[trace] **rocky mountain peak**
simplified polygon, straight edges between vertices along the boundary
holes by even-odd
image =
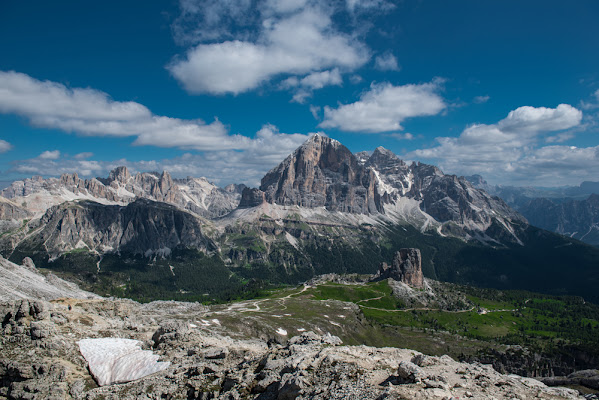
[[[78,186],[80,179],[77,173],[74,173],[70,174],[62,174],[60,177],[60,182],[66,185]]]
[[[374,151],[366,163],[366,166],[370,166],[374,167],[379,170],[386,170],[394,168],[402,168],[406,166],[405,162],[402,160],[395,154],[391,151],[379,145]]]
[[[228,193],[239,194],[241,194],[247,186],[243,184],[230,184],[224,187],[224,191]]]
[[[325,207],[330,210],[360,213],[377,212],[377,203],[374,188],[375,177],[373,172],[361,165],[349,149],[333,139],[319,135],[314,135],[278,166],[267,173],[262,180],[260,188],[265,194],[266,202],[284,205],[298,205],[306,207]]]
[[[126,166],[119,166],[111,171],[109,174],[109,181],[116,181],[122,183],[126,183],[131,177],[131,176]]]
[[[463,178],[465,179],[471,183],[476,187],[484,187],[488,184],[487,183],[481,175],[475,174],[474,175],[466,176]]]
[[[387,214],[393,219],[404,219],[412,224],[416,219],[426,226],[432,221],[450,235],[469,239],[474,237],[484,241],[495,241],[484,233],[493,226],[505,227],[506,234],[499,235],[520,244],[512,224],[516,222],[526,224],[526,220],[500,200],[477,188],[463,178],[445,174],[435,166],[418,162],[408,165],[390,150],[378,146],[369,158],[366,153],[353,154],[342,144],[327,137],[314,135],[280,164],[265,175],[261,182],[260,191],[264,192],[264,200],[269,203],[287,206],[292,205],[310,208],[323,207],[330,211],[339,211],[360,214]],[[246,207],[261,203],[261,194],[254,191],[246,191],[243,196],[248,196],[241,202]],[[492,229],[491,236],[499,236]],[[493,224],[498,219],[499,225]]]

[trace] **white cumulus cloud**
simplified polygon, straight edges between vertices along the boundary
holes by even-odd
[[[375,58],[375,68],[384,71],[399,71],[400,69],[396,57],[391,53],[386,53],[381,55],[380,55]]]
[[[218,34],[219,38],[228,40],[208,41],[199,34],[200,44],[190,48],[185,55],[174,59],[167,67],[174,77],[181,82],[189,93],[236,94],[251,90],[275,78],[291,75],[307,75],[337,68],[346,71],[351,71],[365,64],[370,58],[369,51],[365,44],[355,38],[336,29],[332,17],[335,9],[313,1],[287,0],[283,2],[268,1],[259,3],[258,11],[245,8],[245,3],[233,2],[233,10],[246,9],[247,14],[258,14],[257,20],[252,22],[258,34],[246,33],[242,28],[238,34]],[[222,21],[227,8],[215,7],[218,11],[215,21]],[[201,19],[206,19],[206,15],[201,14]]]
[[[168,170],[174,177],[183,178],[189,176],[199,177],[203,176],[214,182],[223,185],[231,183],[244,183],[254,187],[259,186],[260,180],[266,172],[278,164],[312,135],[281,133],[274,125],[264,125],[248,144],[247,148],[241,151],[235,150],[225,150],[205,152],[200,154],[187,153],[171,159],[153,160],[135,160],[119,159],[107,161],[92,160],[87,158],[93,157],[91,153],[82,153],[72,156],[56,152],[57,157],[47,157],[44,152],[36,158],[16,161],[13,167],[9,172],[13,174],[56,176],[67,173],[77,172],[81,177],[106,177],[110,171],[118,166],[124,165],[136,172]]]
[[[20,115],[27,118],[35,126],[94,136],[136,137],[134,144],[202,150],[246,149],[251,146],[252,139],[241,135],[229,135],[226,126],[217,119],[208,124],[201,120],[187,120],[155,115],[144,105],[134,102],[115,101],[106,93],[91,88],[69,88],[62,84],[48,81],[40,81],[22,73],[0,71],[0,113]]]
[[[567,104],[560,104],[554,109],[543,107],[536,107],[524,106],[510,112],[506,118],[500,121],[497,125],[500,130],[508,132],[532,133],[556,131],[570,128],[579,124],[582,118],[582,112],[579,110]]]
[[[13,146],[8,142],[0,139],[0,153],[4,153],[12,149]]]
[[[554,136],[546,137],[548,133],[560,131],[580,126],[583,112],[567,104],[561,104],[554,108],[524,106],[510,112],[507,117],[495,124],[475,124],[468,127],[457,137],[437,137],[438,146],[416,150],[406,156],[412,158],[430,160],[439,165],[448,172],[467,175],[478,172],[491,180],[514,183],[518,181],[530,184],[555,184],[555,178],[564,177],[581,176],[579,166],[598,161],[596,148],[584,149],[566,146],[552,146],[540,147],[541,140],[545,137],[546,142],[561,142],[569,140],[573,136],[571,132],[562,132]],[[553,175],[553,180],[545,179],[547,170]],[[589,171],[599,171],[599,162],[597,168],[593,167]],[[581,163],[576,163],[576,156],[581,157]],[[589,177],[588,171],[582,175]]]
[[[54,150],[52,151],[45,151],[38,156],[39,159],[46,160],[55,160],[59,158],[61,154],[59,150]]]
[[[312,73],[300,79],[294,76],[284,80],[281,84],[281,88],[295,88],[295,92],[292,100],[299,103],[304,103],[307,98],[311,96],[314,90],[320,89],[326,86],[336,85],[338,86],[342,84],[343,80],[338,68],[335,69]]]
[[[426,84],[412,84],[400,86],[395,86],[389,83],[372,84],[369,91],[362,94],[359,101],[349,104],[341,105],[337,108],[332,108],[327,105],[324,109],[324,119],[319,126],[323,128],[337,128],[343,131],[373,133],[394,131],[403,129],[401,123],[407,118],[436,115],[446,108],[445,100],[437,93],[440,89],[440,81],[434,81]]]

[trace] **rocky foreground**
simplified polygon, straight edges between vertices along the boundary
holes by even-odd
[[[513,375],[502,375],[486,365],[459,363],[447,356],[431,357],[411,350],[342,345],[338,337],[305,332],[288,340],[284,339],[286,332],[274,332],[270,339],[232,339],[216,328],[199,324],[196,316],[205,311],[205,307],[195,303],[158,302],[142,305],[129,300],[95,299],[60,299],[52,301],[34,300],[0,302],[0,318],[3,322],[0,338],[0,398],[15,399],[161,399],[165,398],[186,399],[297,399],[305,398],[328,399],[448,399],[457,398],[492,399],[579,399],[578,391],[562,388],[550,388],[536,380]],[[87,362],[80,353],[78,342],[86,338],[122,338],[139,340],[145,350],[149,350],[171,365],[165,370],[128,383],[99,386],[90,375]]]

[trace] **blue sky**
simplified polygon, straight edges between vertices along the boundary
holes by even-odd
[[[126,165],[135,171],[168,170],[175,176],[205,176],[221,185],[233,182],[257,185],[261,176],[316,131],[339,140],[355,152],[384,146],[405,159],[437,164],[447,173],[484,175],[490,183],[552,186],[575,185],[585,180],[599,180],[599,12],[598,1],[434,1],[336,0],[325,5],[313,0],[200,0],[83,2],[59,1],[0,2],[0,182],[36,175],[53,176],[74,171],[85,177],[104,176],[115,166]]]

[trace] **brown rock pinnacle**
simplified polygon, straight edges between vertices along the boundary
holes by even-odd
[[[421,254],[419,249],[413,248],[403,248],[396,252],[391,266],[385,263],[381,265],[375,279],[386,279],[391,278],[416,288],[422,288],[424,285],[424,280],[421,265]]]

